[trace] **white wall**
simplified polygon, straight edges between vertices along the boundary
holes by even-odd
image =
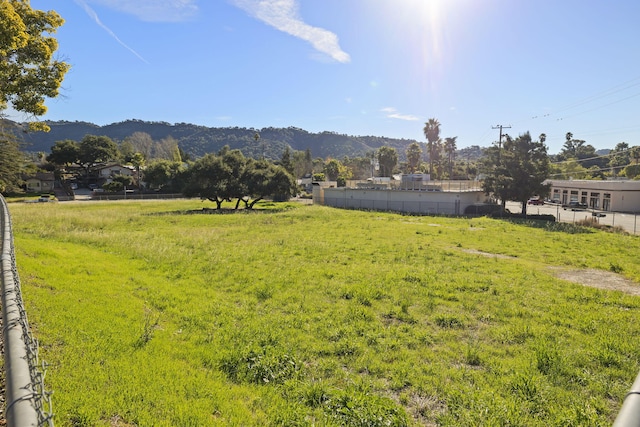
[[[343,187],[339,188],[318,188],[314,193],[314,202],[328,206],[343,208],[403,212],[429,214],[444,214],[457,215],[462,214],[467,206],[485,201],[485,197],[482,191],[453,192],[445,191],[384,190],[368,189],[357,189]]]

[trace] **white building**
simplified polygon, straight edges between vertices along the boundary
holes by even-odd
[[[551,184],[550,197],[553,201],[563,204],[567,204],[571,202],[578,202],[586,204],[589,208],[606,211],[627,212],[640,212],[640,180],[549,180],[546,182]]]
[[[364,183],[370,188],[338,187],[333,186],[329,183],[321,183],[313,187],[313,201],[318,204],[339,208],[402,212],[420,214],[431,214],[462,215],[467,207],[473,205],[484,202],[486,197],[482,190],[478,188],[477,183],[471,185],[465,181],[438,182],[430,181],[420,189],[407,189],[400,183],[396,186],[388,184],[372,183]]]

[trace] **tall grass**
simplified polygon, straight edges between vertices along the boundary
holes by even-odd
[[[197,214],[201,201],[32,204],[11,204],[18,263],[30,320],[41,343],[41,356],[49,362],[48,385],[55,391],[56,426],[120,425],[161,426],[246,425],[445,425],[526,425],[531,426],[610,425],[640,366],[638,346],[640,299],[617,292],[595,289],[555,279],[548,266],[569,266],[611,270],[612,265],[627,278],[640,283],[639,238],[600,232],[571,233],[482,218],[460,219],[335,210],[317,206],[262,204],[263,211],[229,214]],[[485,257],[477,252],[511,257]]]

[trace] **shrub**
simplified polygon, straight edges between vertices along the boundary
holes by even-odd
[[[618,226],[611,226],[599,223],[597,218],[586,218],[586,219],[575,222],[579,226],[593,228],[613,233],[622,234],[629,234],[622,227]]]
[[[464,325],[462,321],[455,316],[440,315],[435,318],[435,324],[442,328],[455,329],[462,328]]]
[[[245,352],[233,352],[223,357],[219,364],[220,370],[232,381],[238,383],[247,382],[245,383],[264,384],[273,383],[280,384],[289,379],[293,378],[300,373],[302,364],[289,354],[279,352],[273,349],[267,348],[263,348],[259,350],[249,350]]]
[[[408,426],[408,419],[406,414],[403,409],[397,406],[391,399],[377,396],[365,391],[353,390],[340,391],[329,397],[329,399],[323,407],[328,417],[331,418],[340,425],[351,426],[374,427],[381,426],[401,427]]]

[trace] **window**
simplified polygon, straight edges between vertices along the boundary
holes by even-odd
[[[608,211],[611,209],[611,194],[609,193],[604,193],[603,204],[602,209]]]
[[[572,190],[571,192],[570,201],[573,202],[577,202],[578,200],[578,191],[576,190]]]
[[[599,203],[600,197],[600,193],[594,192],[593,191],[590,195],[590,199],[589,206],[594,209],[598,209],[600,205],[600,201]]]

